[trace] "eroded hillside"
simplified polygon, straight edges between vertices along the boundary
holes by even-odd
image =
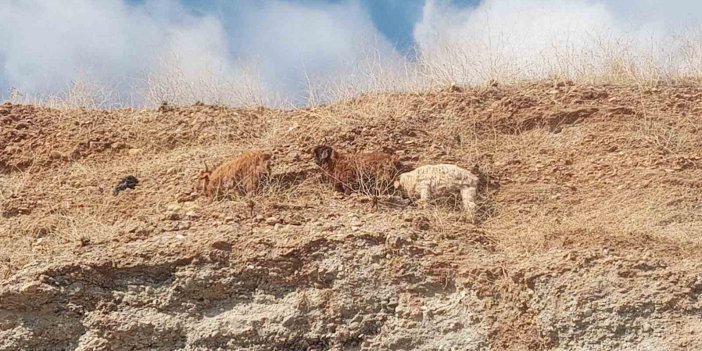
[[[157,111],[129,110],[106,111],[60,110],[5,104],[0,111],[0,350],[171,350],[175,349],[300,350],[632,349],[645,350],[702,349],[702,87],[667,84],[655,87],[573,85],[562,82],[466,89],[456,87],[432,93],[364,96],[354,101],[302,110],[233,109],[214,106],[162,107]],[[324,140],[346,151],[393,150],[408,165],[448,162],[483,170],[479,217],[473,224],[451,207],[417,208],[394,196],[382,196],[376,209],[364,193],[343,197],[322,184],[308,150]],[[244,199],[213,201],[190,194],[193,179],[205,160],[212,165],[253,147],[273,151],[276,179],[255,200],[252,212]],[[141,179],[137,188],[112,196],[112,186],[128,173]]]

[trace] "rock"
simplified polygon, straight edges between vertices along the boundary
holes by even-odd
[[[140,224],[134,223],[135,224],[130,224],[125,226],[125,232],[130,233],[136,233],[136,231],[140,228]]]
[[[176,230],[186,230],[190,229],[191,225],[191,223],[187,221],[183,221],[185,222],[178,222],[175,227]]]
[[[166,207],[165,218],[169,220],[176,220],[180,219],[184,216],[190,218],[200,218],[200,214],[196,212],[199,208],[199,206],[193,202],[184,202],[181,204],[177,203],[171,204]]]
[[[212,248],[223,251],[231,251],[232,249],[232,244],[228,242],[224,241],[216,241],[210,245]]]
[[[142,154],[142,149],[139,149],[135,148],[133,149],[129,149],[128,151],[128,155],[131,156],[136,156]]]
[[[266,224],[270,225],[274,225],[282,222],[281,219],[276,216],[271,216],[265,220]]]
[[[175,203],[177,204],[171,204],[167,206],[164,216],[165,219],[170,220],[177,220],[181,218],[181,213],[183,209],[182,205]]]
[[[155,232],[156,231],[156,227],[154,225],[150,224],[145,224],[140,226],[136,229],[134,233],[138,236],[146,236],[151,234]]]
[[[180,211],[183,209],[183,205],[182,207],[180,204],[171,204],[167,206],[167,211],[179,212]]]

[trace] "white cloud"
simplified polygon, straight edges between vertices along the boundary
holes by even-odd
[[[447,1],[429,0],[425,3],[422,19],[415,28],[415,38],[425,61],[443,80],[471,83],[494,78],[508,80],[543,78],[554,75],[576,78],[619,75],[669,74],[693,67],[690,63],[699,61],[698,55],[689,55],[681,61],[681,45],[690,44],[689,40],[672,40],[672,34],[681,29],[681,25],[687,25],[685,34],[688,38],[694,38],[689,30],[699,24],[702,6],[696,1],[565,0],[485,0],[474,8],[456,8]]]
[[[176,0],[149,0],[142,4],[128,4],[122,0],[67,0],[63,1],[21,0],[0,2],[0,57],[1,89],[6,91],[11,85],[28,94],[43,96],[63,91],[75,80],[115,89],[123,99],[155,103],[159,98],[187,102],[194,100],[231,103],[266,102],[267,95],[274,94],[292,100],[299,100],[305,93],[305,79],[310,78],[320,82],[352,73],[371,48],[378,51],[384,62],[387,58],[399,59],[392,47],[376,30],[368,16],[356,2],[309,6],[296,5],[280,1],[226,3],[215,16],[197,16],[189,12]]]
[[[26,93],[42,96],[62,91],[74,81],[80,80],[115,89],[126,94],[133,85],[149,71],[162,53],[177,37],[177,33],[198,32],[209,19],[199,19],[188,15],[176,2],[152,1],[143,6],[129,6],[119,0],[90,1],[86,0],[48,1],[34,0],[4,2],[0,4],[0,54],[3,74],[6,82]],[[159,17],[150,12],[167,3],[172,9],[167,16]],[[205,39],[216,35],[213,25],[204,32],[199,33],[198,38]],[[183,51],[189,62],[200,62],[199,55]]]
[[[245,6],[237,8],[242,22],[234,31],[235,39],[231,45],[238,55],[255,61],[269,90],[282,92],[296,100],[308,93],[305,86],[307,79],[311,79],[315,85],[342,85],[346,82],[368,87],[368,79],[358,78],[359,74],[368,73],[359,70],[370,61],[392,68],[404,60],[394,50],[392,46],[375,28],[369,16],[359,4],[353,1],[334,4],[318,4],[314,7],[295,5],[281,1],[266,1],[253,6]]]
[[[662,30],[669,30],[676,27],[698,26],[702,17],[702,2],[695,0],[610,0],[605,2],[607,6],[615,15],[619,21],[625,25],[638,26],[655,26]]]
[[[427,0],[414,34],[419,50],[419,64],[402,57],[376,29],[366,10],[356,0],[328,3],[320,1],[292,2],[280,0],[256,1],[211,1],[203,16],[183,7],[179,0],[147,0],[141,4],[118,0],[14,0],[0,3],[0,98],[5,98],[11,86],[28,95],[42,97],[66,92],[74,81],[85,83],[72,92],[115,91],[121,103],[155,104],[163,100],[185,103],[199,101],[235,104],[260,103],[273,104],[280,101],[305,102],[310,92],[315,101],[327,101],[364,92],[422,86],[433,83],[474,83],[491,78],[508,79],[540,78],[556,75],[578,78],[617,74],[637,76],[651,64],[671,75],[702,72],[702,43],[692,31],[671,41],[671,34],[681,26],[696,28],[702,19],[702,2],[691,0],[486,0],[473,8],[457,8],[448,1]]]

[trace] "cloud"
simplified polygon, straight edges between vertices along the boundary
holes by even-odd
[[[151,1],[141,6],[131,6],[119,0],[106,0],[98,2],[78,0],[70,0],[58,2],[37,0],[3,2],[0,7],[0,54],[5,81],[23,92],[41,96],[65,90],[74,81],[81,80],[113,88],[126,95],[135,82],[144,77],[163,52],[180,34],[197,33],[199,38],[204,40],[216,35],[216,25],[208,25],[208,18],[196,18],[188,14],[177,2]],[[186,57],[192,62],[201,61],[197,54]],[[156,11],[165,7],[171,8],[166,14]],[[201,33],[204,26],[207,33]]]
[[[331,101],[370,91],[414,89],[445,83],[477,83],[494,78],[505,80],[538,79],[554,76],[586,79],[650,78],[698,74],[702,65],[702,37],[696,29],[702,19],[702,3],[695,0],[485,0],[468,7],[455,5],[456,1],[425,0],[421,19],[414,27],[413,35],[417,48],[416,56],[404,57],[378,30],[368,11],[370,0],[323,1],[319,0],[210,1],[194,4],[185,0],[65,0],[61,1],[17,0],[0,2],[0,99],[6,99],[11,87],[40,100],[55,95],[76,100],[151,106],[163,101],[187,104],[197,101],[235,105],[259,104],[278,105]]]
[[[667,1],[595,0],[485,0],[475,7],[459,8],[446,1],[426,0],[422,19],[415,28],[414,34],[423,59],[444,80],[465,83],[474,83],[488,79],[518,80],[562,76],[574,78],[591,78],[621,74],[635,76],[647,72],[653,74],[679,72],[700,59],[698,54],[688,55],[683,61],[678,56],[682,47],[691,43],[694,33],[689,31],[699,24],[702,6],[697,1],[683,0]],[[672,36],[681,30],[686,39],[675,41]]]
[[[185,103],[194,100],[240,104],[248,102],[270,102],[271,95],[293,102],[304,101],[310,80],[317,84],[333,79],[338,82],[354,74],[363,60],[376,53],[379,61],[402,60],[383,36],[376,30],[367,14],[357,2],[351,1],[330,4],[318,3],[291,3],[280,1],[252,2],[222,2],[206,15],[196,15],[176,0],[148,0],[142,3],[129,3],[122,0],[69,0],[58,2],[38,0],[0,2],[0,85],[4,94],[12,85],[24,93],[42,97],[64,91],[76,81],[116,91],[120,100],[137,103],[156,103],[160,98]]]
[[[284,92],[295,100],[303,99],[308,92],[307,82],[319,85],[331,84],[340,85],[352,81],[356,84],[367,85],[369,80],[358,81],[359,68],[373,60],[384,66],[392,66],[403,61],[388,41],[374,26],[369,16],[358,2],[345,2],[329,4],[317,3],[314,7],[297,5],[281,1],[268,1],[236,8],[240,22],[229,33],[236,39],[231,41],[232,49],[237,56],[251,59],[258,63],[258,68],[269,90]],[[233,8],[227,8],[228,13],[232,13]]]
[[[702,17],[702,2],[695,0],[621,0],[619,1],[611,0],[606,2],[607,7],[614,13],[620,23],[632,26],[653,26],[660,30],[669,30],[678,27],[698,26]]]

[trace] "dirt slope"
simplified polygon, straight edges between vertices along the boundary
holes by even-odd
[[[665,84],[656,87],[584,86],[564,82],[465,89],[457,87],[431,93],[364,96],[354,101],[303,110],[234,109],[200,105],[177,108],[165,105],[156,111],[127,110],[109,111],[60,110],[5,104],[0,111],[0,350],[202,350],[217,349],[258,350],[590,350],[594,349],[683,350],[702,348],[702,86]],[[322,184],[307,151],[323,139],[346,151],[383,150],[396,152],[408,165],[448,162],[482,170],[480,214],[475,224],[448,206],[419,209],[394,196],[383,196],[375,209],[367,195],[339,196]],[[192,180],[205,160],[212,165],[253,147],[274,152],[276,179],[255,200],[252,212],[244,199],[213,201],[191,195]],[[112,196],[111,189],[121,177],[131,174],[142,180],[137,188]]]

